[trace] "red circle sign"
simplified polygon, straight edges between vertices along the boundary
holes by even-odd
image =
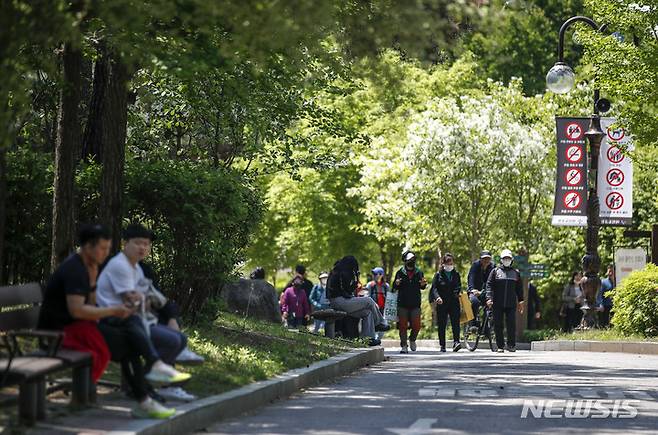
[[[615,187],[619,186],[623,183],[625,178],[624,174],[621,170],[617,168],[613,168],[608,171],[606,175],[606,180],[608,184]]]
[[[581,201],[581,197],[579,193],[575,192],[571,191],[573,192],[568,192],[564,195],[563,202],[565,207],[569,209],[575,209],[580,205]]]
[[[609,148],[607,152],[607,156],[608,160],[612,163],[620,163],[624,158],[625,157],[620,148],[616,146],[613,146]]]
[[[612,129],[608,128],[607,131],[607,135],[610,140],[613,141],[617,142],[621,140],[625,137],[625,130],[622,128]]]
[[[621,208],[623,206],[624,200],[623,196],[620,193],[616,192],[612,192],[607,195],[606,200],[606,205],[612,210],[617,210]]]
[[[581,126],[579,124],[575,123],[571,123],[567,125],[566,130],[566,135],[568,139],[573,140],[579,140],[583,135],[583,130]]]
[[[573,186],[577,185],[581,182],[582,178],[582,173],[580,169],[573,168],[568,170],[567,170],[565,174],[565,180],[568,185]]]
[[[568,147],[566,151],[566,157],[569,162],[573,163],[577,163],[581,161],[583,157],[583,151],[581,147],[582,146],[575,145]]]

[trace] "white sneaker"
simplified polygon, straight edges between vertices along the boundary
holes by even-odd
[[[410,341],[410,350],[414,352],[417,350],[417,346],[415,341]]]
[[[149,397],[145,401],[138,404],[133,408],[131,412],[133,417],[140,418],[165,419],[170,417],[175,414],[176,410],[173,408],[168,408],[164,406],[158,402]]]
[[[201,364],[206,360],[204,358],[193,351],[187,347],[176,357],[176,363],[183,364]]]
[[[158,389],[157,393],[163,397],[172,400],[188,402],[196,400],[197,398],[196,396],[185,391],[183,388],[179,387],[170,386],[168,387],[163,387]]]
[[[150,371],[144,376],[148,381],[156,383],[178,383],[190,379],[191,375],[187,373],[183,373],[178,371],[171,366],[161,361],[157,361],[152,367]]]

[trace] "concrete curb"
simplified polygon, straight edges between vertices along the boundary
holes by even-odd
[[[440,349],[440,344],[438,340],[417,340],[417,346],[420,348],[425,348]],[[382,346],[386,348],[386,349],[395,348],[399,349],[400,344],[399,340],[393,339],[382,339]],[[516,348],[518,350],[530,350],[530,343],[517,343]],[[450,348],[452,345],[452,341],[448,340],[448,347]],[[483,345],[482,341],[479,347],[478,345],[478,349]],[[488,350],[488,343],[484,345]]]
[[[533,341],[531,344],[531,351],[572,351],[629,353],[635,354],[658,355],[658,342],[637,342],[615,341],[555,340],[549,340],[545,341]]]
[[[108,433],[116,435],[129,435],[174,434],[189,433],[209,426],[221,420],[237,416],[265,405],[277,399],[288,397],[302,388],[306,388],[334,378],[346,375],[364,366],[379,363],[385,359],[384,349],[380,347],[366,349],[360,349],[347,352],[313,364],[308,367],[289,371],[272,379],[255,383],[229,392],[205,398],[195,402],[178,406],[176,415],[166,420],[134,420],[127,424]]]

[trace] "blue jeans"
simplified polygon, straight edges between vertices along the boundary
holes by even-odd
[[[150,331],[151,340],[162,361],[170,365],[174,364],[176,358],[187,345],[187,337],[180,332],[160,324],[152,325],[151,324]]]

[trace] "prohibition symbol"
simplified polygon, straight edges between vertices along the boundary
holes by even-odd
[[[612,130],[608,128],[607,131],[608,138],[613,141],[617,142],[623,139],[625,135],[625,131],[623,128],[619,128],[615,129]]]
[[[611,169],[610,169],[606,175],[606,180],[610,186],[619,186],[624,182],[624,178],[625,178],[624,174],[620,169],[615,168]]]
[[[572,140],[576,140],[580,139],[583,135],[583,130],[581,126],[579,124],[575,123],[571,123],[567,125],[566,130],[566,134],[568,139]]]
[[[579,193],[577,192],[569,192],[567,193],[566,193],[563,199],[564,205],[569,209],[575,209],[580,205],[581,201],[581,197]]]
[[[607,152],[607,156],[608,160],[612,163],[619,163],[624,159],[624,155],[621,151],[617,146],[613,146],[609,148]]]
[[[622,207],[622,206],[624,202],[623,196],[619,193],[615,192],[611,192],[613,193],[608,194],[606,198],[606,205],[612,210],[617,210]]]
[[[579,184],[582,179],[582,172],[578,169],[570,169],[566,172],[565,179],[566,183],[571,186],[575,186],[575,185]]]
[[[567,160],[572,163],[577,163],[581,161],[583,156],[583,152],[580,146],[574,145],[567,148],[566,153]]]

